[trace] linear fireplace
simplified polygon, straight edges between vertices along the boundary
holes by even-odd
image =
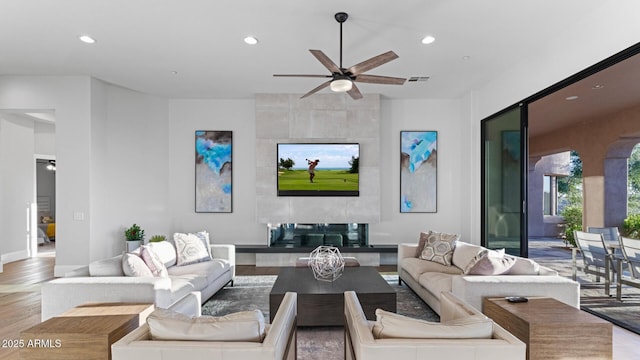
[[[269,231],[269,247],[299,248],[315,248],[320,245],[333,246],[344,248],[356,248],[368,246],[368,224],[357,223],[335,224],[320,223],[318,224],[309,224],[292,223],[288,224],[267,224]]]

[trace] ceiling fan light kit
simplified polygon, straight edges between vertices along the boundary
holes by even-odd
[[[345,92],[351,96],[354,100],[360,99],[363,97],[355,82],[366,83],[396,85],[403,85],[407,79],[403,78],[363,74],[366,72],[395,59],[399,57],[393,51],[389,51],[371,58],[348,68],[342,67],[342,25],[348,18],[348,14],[344,12],[337,12],[334,17],[340,25],[340,57],[339,66],[334,63],[331,59],[320,50],[309,50],[314,57],[331,72],[331,75],[308,75],[274,74],[274,77],[299,77],[330,78],[330,79],[303,95],[301,98],[307,97],[327,87],[336,92]]]
[[[347,79],[337,79],[330,82],[330,89],[335,92],[346,92],[351,90],[353,86],[353,84],[351,80]]]

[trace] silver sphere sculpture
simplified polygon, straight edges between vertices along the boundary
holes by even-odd
[[[308,266],[312,269],[314,276],[317,280],[328,281],[334,281],[342,275],[344,271],[345,261],[337,247],[327,246],[319,246],[311,252],[309,257]]]

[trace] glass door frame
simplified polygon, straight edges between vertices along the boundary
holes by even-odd
[[[515,110],[519,110],[520,130],[520,167],[519,171],[520,177],[520,202],[519,217],[520,225],[519,234],[520,238],[519,251],[519,256],[528,257],[528,217],[527,213],[528,199],[528,180],[527,176],[528,168],[528,107],[526,102],[522,102],[511,106],[482,120],[481,123],[481,213],[481,245],[487,247],[489,241],[486,237],[488,224],[487,219],[487,207],[486,178],[487,174],[486,151],[487,125],[490,121],[498,118]]]

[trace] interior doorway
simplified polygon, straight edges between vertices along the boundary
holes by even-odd
[[[37,218],[36,216],[37,228],[37,256],[50,255],[55,255],[56,213],[56,161],[54,156],[36,155],[36,169],[35,173]]]

